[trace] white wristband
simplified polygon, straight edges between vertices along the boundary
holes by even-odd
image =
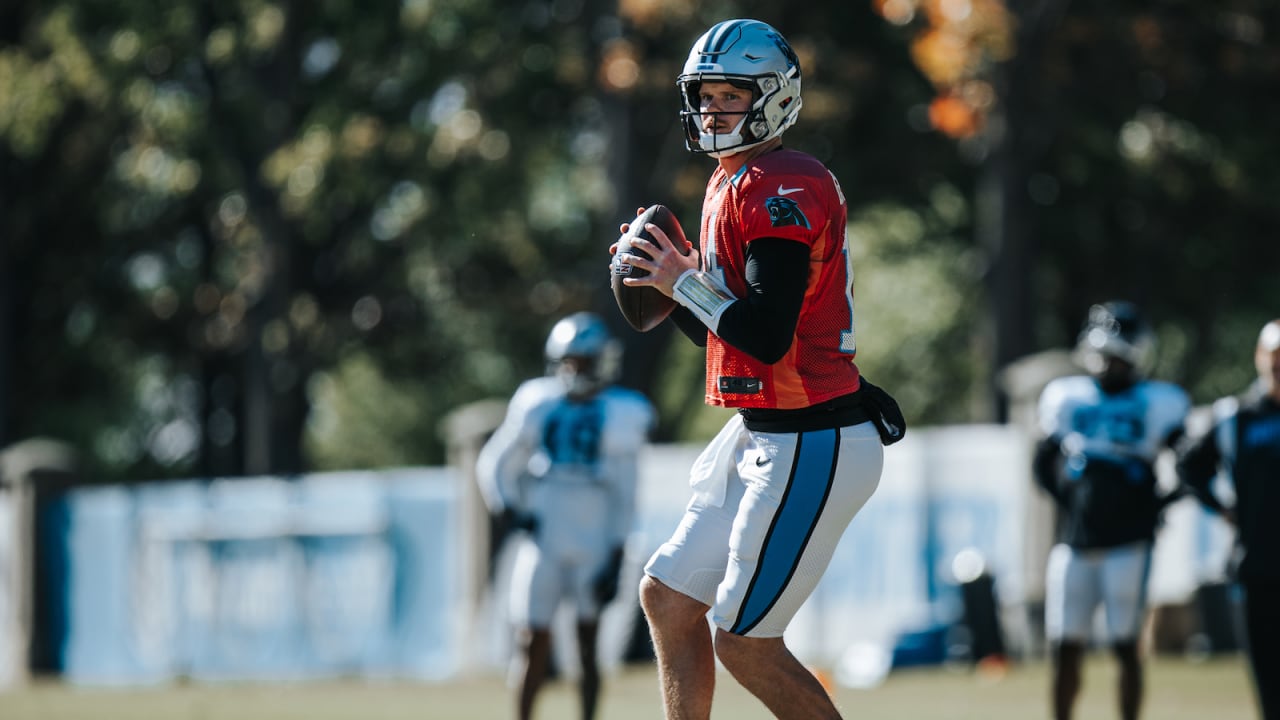
[[[713,332],[717,331],[720,319],[726,309],[737,299],[717,275],[698,270],[687,270],[678,278],[673,287],[673,297],[677,302],[691,310],[697,318]]]

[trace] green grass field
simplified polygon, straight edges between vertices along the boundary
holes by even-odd
[[[366,720],[499,720],[512,717],[510,696],[500,677],[485,674],[445,684],[348,682],[277,685],[204,685],[180,684],[148,689],[99,689],[75,688],[48,681],[0,694],[0,718],[7,720]],[[992,679],[961,671],[938,669],[897,671],[880,687],[869,690],[839,689],[836,698],[846,717],[862,720],[914,720],[918,718],[944,718],[948,720],[1019,720],[1048,717],[1046,666],[1038,662],[1014,666],[1004,678]],[[1159,658],[1148,663],[1148,694],[1143,716],[1154,720],[1241,720],[1256,717],[1243,659],[1232,657],[1198,663]],[[599,720],[655,720],[661,717],[654,670],[644,666],[628,668],[608,678]],[[1101,654],[1090,660],[1077,716],[1083,719],[1115,717],[1112,664]],[[726,675],[720,675],[713,717],[725,720],[768,718],[769,714]],[[578,717],[573,685],[556,681],[541,696],[537,714],[545,720],[573,720]]]

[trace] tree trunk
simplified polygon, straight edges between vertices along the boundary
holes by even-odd
[[[996,64],[993,79],[998,104],[989,117],[989,155],[978,180],[977,234],[988,255],[987,287],[990,306],[990,363],[987,375],[988,413],[977,407],[976,417],[1005,423],[1009,414],[1008,401],[998,379],[1002,368],[1035,350],[1034,321],[1038,299],[1032,286],[1040,245],[1028,221],[1028,183],[1035,160],[1045,151],[1049,137],[1041,131],[1048,120],[1036,111],[1035,91],[1045,37],[1061,17],[1070,0],[1038,0],[1034,2],[1009,1],[1009,9],[1016,17],[1016,52],[1009,60]]]

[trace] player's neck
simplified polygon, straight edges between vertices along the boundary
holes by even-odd
[[[1114,395],[1122,393],[1127,391],[1139,383],[1140,378],[1132,375],[1124,374],[1116,374],[1112,375],[1103,375],[1096,378],[1096,381],[1105,394]]]
[[[1268,387],[1264,384],[1264,394],[1273,404],[1280,405],[1280,383],[1273,384]]]
[[[718,159],[721,168],[731,177],[741,169],[743,165],[758,157],[781,147],[782,141],[780,137],[775,137],[759,145],[739,153]]]

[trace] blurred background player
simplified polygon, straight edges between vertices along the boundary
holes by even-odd
[[[656,242],[635,241],[653,260],[638,257],[628,262],[652,274],[623,281],[629,285],[654,286],[680,303],[670,317],[695,343],[706,346],[706,403],[739,409],[691,469],[694,496],[673,536],[648,560],[640,598],[651,628],[667,718],[709,718],[714,694],[716,659],[778,718],[834,718],[840,715],[819,680],[784,646],[784,630],[825,571],[843,531],[878,486],[883,460],[882,443],[900,439],[905,426],[890,397],[861,378],[855,362],[852,272],[845,247],[846,207],[844,196],[831,172],[812,156],[782,147],[781,134],[794,123],[801,105],[801,68],[792,47],[773,27],[755,20],[729,20],[713,26],[695,42],[678,79],[687,149],[718,159],[704,195],[699,249],[685,257],[658,226],[647,226]],[[716,628],[713,635],[706,621],[709,610]]]
[[[1046,635],[1051,645],[1053,715],[1059,720],[1070,718],[1082,682],[1082,664],[1099,604],[1105,609],[1106,638],[1119,664],[1119,714],[1126,720],[1137,719],[1144,691],[1138,639],[1146,611],[1146,592],[1153,542],[1161,510],[1174,494],[1160,495],[1155,470],[1156,457],[1179,438],[1190,406],[1188,395],[1176,385],[1144,378],[1154,354],[1154,333],[1137,308],[1126,301],[1092,305],[1077,344],[1078,358],[1090,375],[1058,378],[1047,385],[1039,398],[1038,419],[1043,436],[1036,449],[1033,475],[1060,508],[1058,542],[1050,552],[1046,572]]]
[[[1262,718],[1280,720],[1280,524],[1280,318],[1266,324],[1258,336],[1254,356],[1258,379],[1243,395],[1221,398],[1213,406],[1214,425],[1208,433],[1186,441],[1180,449],[1178,467],[1180,479],[1206,506],[1222,514],[1237,529],[1237,550],[1233,575],[1243,588],[1248,653]],[[1233,488],[1234,502],[1227,508],[1214,493],[1211,483],[1222,469]]]
[[[594,718],[600,684],[596,647],[599,613],[616,595],[626,539],[633,525],[639,456],[656,417],[649,401],[638,393],[612,385],[622,350],[599,316],[578,312],[556,322],[545,344],[548,375],[523,382],[511,398],[504,421],[485,445],[478,459],[477,474],[485,500],[493,514],[501,514],[509,527],[522,530],[511,580],[510,615],[518,633],[511,677],[518,688],[516,713],[521,720],[530,719],[537,693],[547,678],[551,657],[551,621],[562,600],[570,600],[576,606],[582,718]]]

